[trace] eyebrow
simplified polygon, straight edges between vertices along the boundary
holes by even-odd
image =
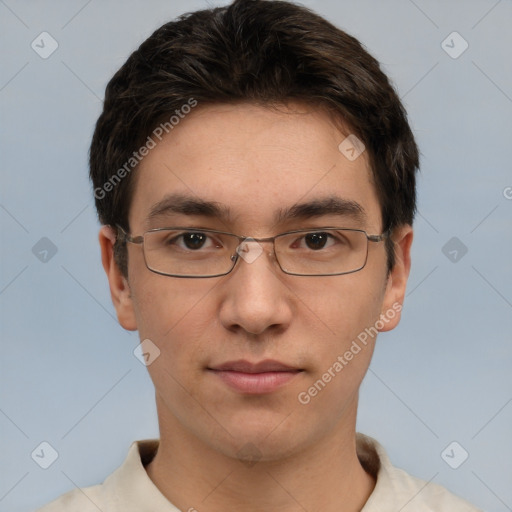
[[[307,202],[296,204],[288,208],[278,210],[276,217],[276,222],[282,222],[289,219],[299,219],[303,220],[328,215],[342,216],[351,218],[356,221],[363,223],[367,220],[366,212],[362,205],[352,200],[342,198],[338,196],[330,196],[325,198],[317,199]]]
[[[172,194],[167,196],[162,200],[157,203],[151,208],[147,218],[149,220],[171,214],[179,214],[193,216],[203,216],[212,218],[229,219],[230,215],[229,209],[217,202],[203,200],[198,198],[181,194]]]
[[[289,220],[304,220],[329,215],[344,216],[360,222],[365,222],[367,218],[364,207],[355,201],[337,196],[331,196],[324,198],[316,199],[306,202],[295,204],[287,208],[282,208],[277,211],[275,217],[276,224]],[[167,196],[152,207],[147,217],[148,221],[160,217],[172,214],[179,214],[193,216],[201,216],[229,221],[232,217],[230,210],[227,206],[217,202],[204,200],[199,198],[182,194],[172,194]]]

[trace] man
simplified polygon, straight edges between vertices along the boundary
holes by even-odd
[[[101,228],[99,237],[103,263],[120,324],[127,330],[139,330],[142,352],[155,387],[161,439],[134,442],[124,464],[100,485],[70,492],[41,510],[120,511],[311,511],[340,512],[475,511],[474,507],[435,484],[423,482],[392,466],[379,443],[355,431],[359,387],[370,363],[377,332],[393,329],[399,322],[410,265],[418,151],[401,103],[376,61],[354,39],[311,12],[287,2],[236,0],[232,5],[193,13],[161,27],[134,52],[110,82],[91,145],[90,167]]]

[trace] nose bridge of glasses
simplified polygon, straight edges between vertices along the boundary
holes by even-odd
[[[264,252],[264,248],[262,244],[267,243],[271,243],[273,247],[273,243],[274,238],[268,238],[256,239],[251,237],[247,237],[240,242],[236,248],[236,254],[246,262],[249,263],[253,263]],[[273,256],[273,248],[271,252],[269,252],[269,256]]]

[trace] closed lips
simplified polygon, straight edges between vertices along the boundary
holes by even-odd
[[[303,370],[292,367],[278,361],[272,360],[266,360],[256,363],[252,363],[245,360],[239,360],[237,361],[231,361],[214,366],[208,369],[215,371],[227,371],[252,374],[276,372],[297,372]]]

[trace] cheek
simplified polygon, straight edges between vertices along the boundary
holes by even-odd
[[[315,348],[311,353],[313,361],[306,389],[301,390],[306,393],[305,399],[316,397],[314,401],[319,406],[330,403],[340,414],[350,396],[356,393],[370,363],[375,343],[376,332],[373,327],[379,318],[384,290],[384,283],[376,288],[377,277],[373,280],[361,273],[350,275],[339,276],[320,287],[310,287],[305,310],[309,309],[313,312],[302,326],[307,337]],[[302,296],[303,291],[297,293]]]
[[[309,330],[316,326],[318,333],[324,332],[330,346],[341,349],[366,328],[373,325],[379,316],[385,289],[385,284],[380,276],[370,277],[370,272],[365,272],[366,268],[361,272],[339,276],[334,276],[323,282],[319,280],[315,282],[304,283],[296,289],[297,296],[304,305],[304,312],[308,314],[308,322],[304,327]]]
[[[162,283],[155,283],[152,277],[149,281],[153,281],[153,286],[145,286],[137,290],[136,309],[141,340],[150,339],[159,350],[158,356],[147,368],[157,393],[174,416],[185,423],[187,415],[192,414],[191,408],[194,402],[191,398],[199,392],[198,387],[202,381],[208,345],[211,341],[208,337],[212,331],[211,326],[211,312],[206,311],[208,294],[203,285],[202,290],[197,289],[197,282],[192,281],[182,284],[169,283],[166,277],[161,276]],[[196,410],[195,415],[202,415],[201,410]]]
[[[317,319],[316,326],[309,322],[303,326],[315,348],[310,354],[315,358],[310,373],[297,395],[297,400],[308,414],[307,418],[316,418],[328,409],[332,412],[323,427],[330,428],[349,410],[355,411],[358,390],[370,363],[375,343],[375,332],[372,328],[379,317],[383,297],[384,285],[375,288],[376,279],[372,281],[363,275],[339,276],[339,281],[333,281],[309,294],[309,304]]]
[[[185,363],[199,366],[204,345],[208,342],[208,334],[211,330],[211,324],[215,317],[212,312],[207,310],[209,303],[208,297],[214,285],[213,280],[211,283],[197,280],[190,280],[177,282],[177,278],[153,275],[141,277],[140,281],[134,280],[133,289],[133,299],[138,328],[141,340],[149,339],[157,345],[168,366],[175,368]]]

